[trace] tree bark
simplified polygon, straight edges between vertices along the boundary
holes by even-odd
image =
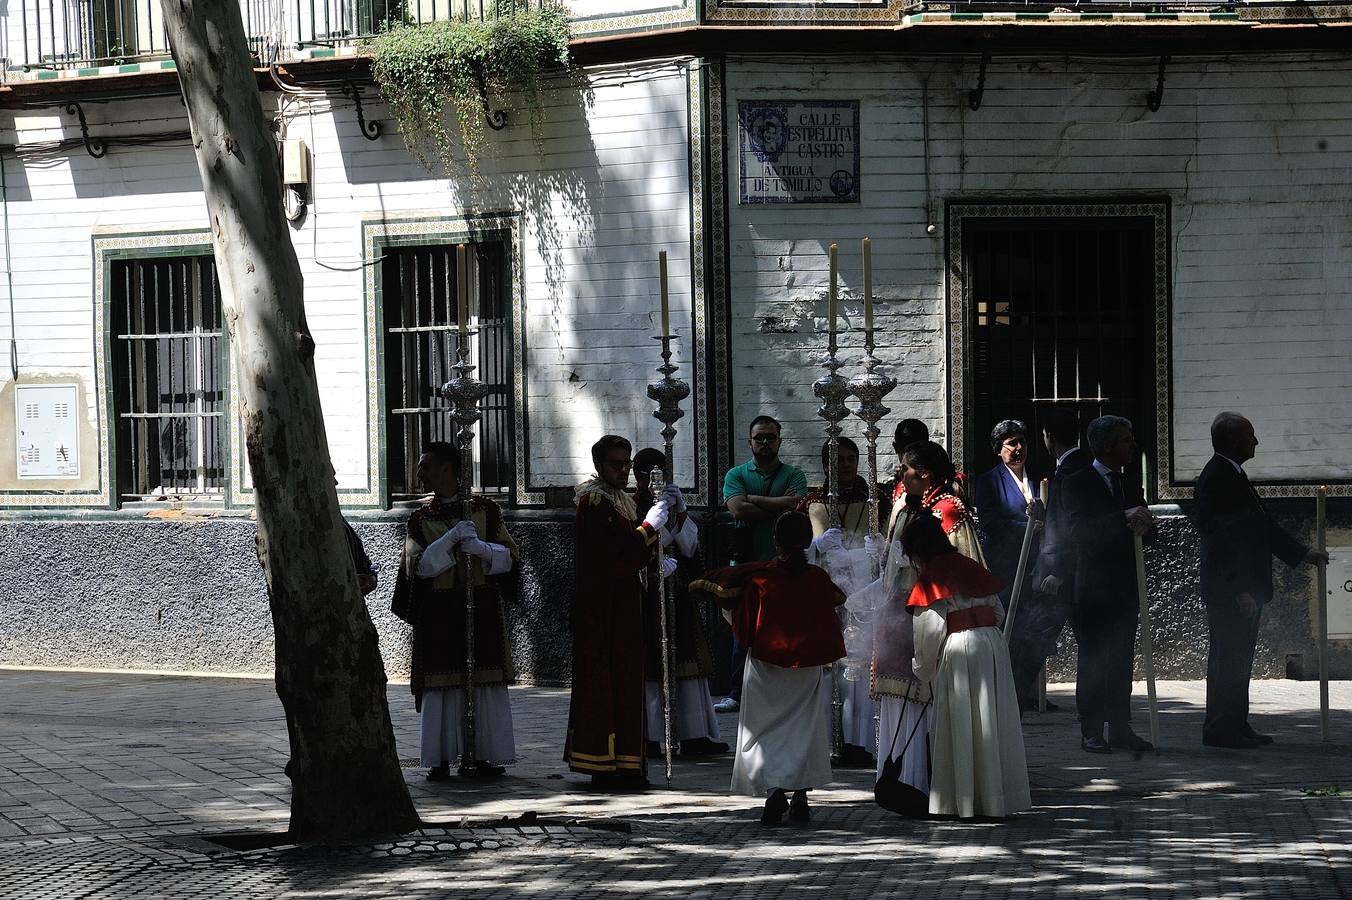
[[[238,0],[162,0],[165,22],[178,72],[203,185],[239,391],[237,399],[255,491],[260,559],[264,565],[275,635],[276,686],[286,714],[291,753],[287,771],[292,783],[290,834],[305,840],[410,831],[420,825],[398,762],[386,697],[386,680],[376,635],[357,581],[341,518],[314,370],[314,347],[303,310],[303,281],[284,214],[278,149],[264,116],[249,55]]]

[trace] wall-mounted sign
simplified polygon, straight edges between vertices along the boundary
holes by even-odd
[[[1352,547],[1328,547],[1330,561],[1326,570],[1327,588],[1328,633],[1330,638],[1339,639],[1352,639]]]
[[[860,197],[859,166],[859,102],[855,100],[738,100],[738,122],[741,204],[859,203]]]
[[[15,414],[17,445],[17,478],[22,479],[79,479],[79,443],[78,386],[74,384],[55,384],[25,385],[15,385]]]

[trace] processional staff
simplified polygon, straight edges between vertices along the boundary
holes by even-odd
[[[822,402],[817,415],[827,422],[826,431],[828,442],[826,467],[828,522],[828,528],[838,528],[841,522],[838,502],[839,492],[838,441],[841,430],[839,423],[850,414],[844,402],[849,393],[848,381],[836,371],[843,365],[837,360],[837,244],[831,243],[829,250],[829,282],[828,319],[829,331],[827,361],[823,364],[829,373],[814,382],[813,392]],[[839,682],[839,665],[832,663],[831,668],[832,706],[832,755],[840,756],[843,748],[843,704]]]
[[[690,395],[690,388],[685,382],[672,376],[679,368],[671,363],[671,343],[675,338],[670,329],[667,275],[667,252],[662,250],[659,254],[659,272],[661,315],[661,334],[655,338],[661,342],[662,365],[656,369],[663,376],[647,385],[647,396],[658,404],[653,416],[663,424],[662,434],[664,441],[663,486],[674,483],[673,462],[673,441],[677,432],[673,424],[684,415],[679,403]],[[662,668],[665,763],[665,777],[669,789],[672,781],[672,733],[670,628],[672,599],[669,592],[668,583],[662,572],[664,557],[660,533],[657,545],[660,648]]]
[[[867,464],[866,473],[869,489],[868,501],[870,533],[876,536],[882,534],[878,506],[877,441],[880,434],[878,422],[891,411],[881,400],[897,387],[897,379],[874,371],[880,361],[875,354],[871,261],[871,239],[863,238],[863,276],[865,344],[864,371],[849,380],[849,393],[859,402],[854,412],[866,425],[864,433],[867,444]]]
[[[878,504],[877,443],[880,433],[878,422],[891,411],[881,402],[897,385],[897,379],[875,371],[880,361],[875,354],[871,259],[871,240],[865,237],[862,244],[863,266],[865,353],[863,360],[864,371],[849,379],[849,393],[859,402],[853,412],[865,423],[864,434],[867,446],[866,471],[868,486],[868,519],[870,536],[881,537],[881,525]],[[847,663],[845,677],[854,682],[862,675],[863,666],[852,660]],[[871,576],[876,577],[880,574],[876,567],[881,561],[871,559]],[[864,627],[865,621],[847,624],[847,630]]]
[[[457,279],[457,363],[452,366],[453,378],[439,389],[441,396],[451,402],[451,417],[458,427],[457,436],[461,461],[458,488],[462,504],[462,521],[472,521],[473,505],[473,478],[471,446],[474,438],[474,425],[481,417],[479,402],[489,392],[488,388],[471,375],[475,367],[469,361],[469,339],[479,331],[468,327],[468,276],[466,246],[460,243],[456,249]],[[461,770],[474,768],[477,762],[475,719],[475,686],[476,682],[475,635],[474,566],[478,564],[471,555],[462,551],[462,575],[465,587],[465,615],[464,742],[461,761]]]

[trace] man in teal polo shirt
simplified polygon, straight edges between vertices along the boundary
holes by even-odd
[[[737,523],[740,548],[736,562],[741,563],[768,560],[775,556],[773,534],[775,521],[784,512],[792,511],[807,490],[806,476],[800,468],[780,462],[781,424],[773,417],[762,415],[752,420],[748,442],[752,453],[752,460],[728,470],[724,480],[723,499]],[[734,638],[729,694],[714,707],[721,712],[731,712],[739,709],[745,650]]]

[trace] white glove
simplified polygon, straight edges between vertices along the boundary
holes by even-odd
[[[489,560],[493,556],[494,546],[476,537],[473,537],[462,540],[458,547],[459,552],[485,560]]]
[[[678,486],[674,483],[668,483],[663,489],[661,499],[667,502],[670,509],[673,509],[678,512],[685,512],[687,508],[684,497]]]
[[[812,545],[817,554],[821,556],[840,550],[844,548],[843,533],[839,527],[828,528],[821,536],[813,540]]]
[[[669,507],[665,498],[657,501],[650,509],[645,516],[645,521],[653,530],[661,530],[668,520],[669,514]]]
[[[664,579],[672,576],[677,570],[678,566],[678,562],[676,558],[668,556],[663,558],[661,562],[661,574]]]
[[[864,549],[870,560],[876,561],[880,559],[885,546],[885,539],[880,535],[869,534],[865,536],[864,543]]]
[[[477,529],[473,521],[469,519],[458,521],[447,533],[448,540],[453,544],[458,544],[468,539],[478,539]]]

